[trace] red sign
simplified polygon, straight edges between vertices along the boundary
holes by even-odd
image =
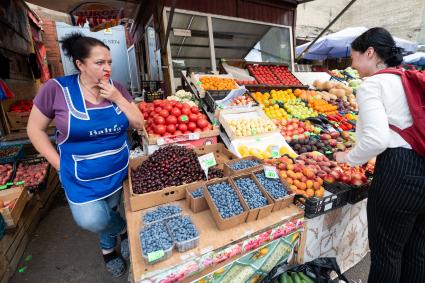
[[[93,2],[89,3],[84,3],[79,5],[70,12],[71,18],[73,25],[78,26],[84,26],[85,23],[88,22],[91,31],[97,31],[119,25],[121,20],[124,16],[124,9],[121,7],[115,7],[111,5],[97,2]]]

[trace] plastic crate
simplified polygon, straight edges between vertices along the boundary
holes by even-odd
[[[334,183],[330,184],[325,184],[325,189],[332,194],[331,195],[325,196],[321,199],[316,198],[314,197],[308,198],[302,195],[295,195],[295,203],[303,206],[305,211],[305,216],[310,219],[321,215],[327,212],[343,206],[347,204],[348,196],[350,191],[349,187],[343,184],[339,183]]]
[[[25,188],[31,193],[37,192],[42,190],[46,188],[48,178],[50,169],[50,164],[48,164],[46,171],[46,173],[43,179],[39,184],[35,185],[27,185],[24,183]],[[45,162],[49,162],[43,157],[35,157],[37,158],[32,158],[20,160],[17,163],[15,170],[14,179],[16,176],[16,172],[20,164],[22,164],[22,163],[31,165]],[[17,185],[19,185],[19,183],[23,180],[17,180],[13,182]]]
[[[146,263],[151,265],[161,261],[163,261],[171,257],[172,256],[172,252],[174,247],[174,244],[172,244],[170,248],[166,250],[164,250],[164,255],[162,257],[157,259],[150,262],[149,261],[149,257],[142,252],[142,255]]]
[[[0,213],[0,240],[2,239],[5,233],[7,226],[7,225],[2,215]]]
[[[12,173],[9,179],[6,180],[4,184],[0,184],[0,190],[5,189],[10,186],[13,185],[13,180],[15,176],[16,170],[16,163],[11,164],[12,166]]]
[[[199,244],[199,240],[200,238],[198,229],[198,236],[194,238],[183,241],[180,242],[174,239],[173,235],[169,226],[170,225],[168,221],[165,221],[168,228],[170,234],[173,239],[173,241],[178,252],[184,252],[197,247]],[[194,225],[192,220],[190,218],[190,220],[195,227],[196,229],[196,226]],[[187,217],[191,218],[188,216],[184,216],[182,217]]]
[[[10,145],[0,146],[0,153],[4,153],[6,150],[15,149],[16,147],[16,151],[13,155],[2,157],[0,157],[0,164],[10,163],[14,163],[15,162],[19,159],[23,158],[25,154],[24,152],[23,145],[21,144],[19,145]]]
[[[206,91],[205,94],[204,101],[207,106],[208,111],[211,112],[215,112],[217,105],[215,101],[223,99],[229,94],[231,90],[215,91],[213,91],[209,90],[211,91]]]
[[[348,198],[347,202],[350,204],[354,204],[361,201],[362,200],[367,198],[368,196],[369,191],[370,187],[370,182],[367,183],[367,184],[360,186],[351,186],[348,196]]]
[[[180,212],[175,214],[170,215],[152,222],[145,222],[145,220],[144,219],[147,214],[156,210],[161,207],[165,207],[170,205],[165,205],[163,206],[158,206],[151,209],[146,210],[141,216],[142,223],[143,223],[146,225],[150,225],[154,223],[160,222],[171,218],[176,217],[181,215],[181,211],[182,211],[180,206],[178,205],[173,205],[176,206],[179,208],[180,208]]]

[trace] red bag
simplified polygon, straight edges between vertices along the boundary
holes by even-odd
[[[392,69],[382,69],[373,75],[382,74],[391,74],[400,75],[402,83],[405,92],[408,105],[412,116],[413,125],[403,130],[391,124],[390,128],[399,134],[418,154],[425,158],[425,72],[414,70]]]

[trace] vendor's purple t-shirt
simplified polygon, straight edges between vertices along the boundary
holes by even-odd
[[[41,112],[47,117],[54,120],[56,127],[58,131],[57,142],[58,143],[62,142],[66,137],[68,132],[68,122],[69,112],[62,89],[55,80],[49,80],[41,87],[37,95],[34,99],[34,103]],[[129,102],[133,101],[131,96],[127,90],[118,82],[114,81],[113,84]],[[96,105],[91,103],[86,100],[86,107],[89,108],[104,107],[110,105],[110,102],[105,99],[102,103]]]

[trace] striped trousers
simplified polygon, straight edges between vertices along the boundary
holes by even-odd
[[[375,173],[368,197],[367,211],[369,235],[369,242],[371,253],[371,264],[368,282],[373,283],[425,283],[425,159],[411,150],[403,148],[390,148],[378,156],[375,169]]]

